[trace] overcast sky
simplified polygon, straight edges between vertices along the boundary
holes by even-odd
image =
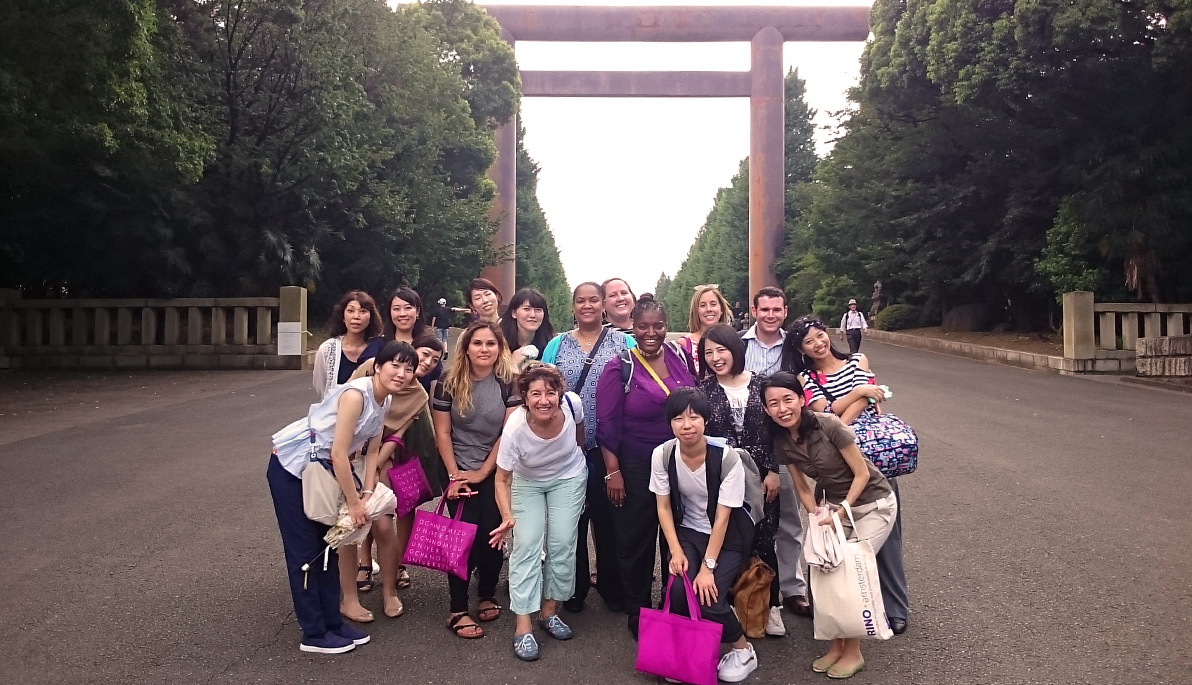
[[[661,272],[674,276],[711,208],[718,188],[727,186],[749,149],[747,98],[540,98],[523,99],[521,111],[528,151],[541,167],[538,196],[552,230],[570,283],[623,276],[637,293],[652,291]],[[515,55],[524,70],[707,70],[748,71],[749,43],[567,43],[517,42]],[[834,124],[830,114],[846,106],[845,91],[856,83],[862,43],[785,43],[784,57],[787,67],[796,67],[807,83],[807,100],[819,112],[816,121],[821,127]],[[480,0],[477,5],[520,4],[565,5],[847,5],[870,4],[863,0],[723,0],[717,1],[633,0],[591,3],[574,0]],[[832,133],[822,130],[819,136],[821,152]]]

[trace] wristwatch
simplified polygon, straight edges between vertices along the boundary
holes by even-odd
[[[710,570],[715,570],[717,567],[717,563],[716,559],[710,558],[706,558],[704,561],[704,565]]]

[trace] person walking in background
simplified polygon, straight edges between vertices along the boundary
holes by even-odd
[[[803,563],[802,552],[803,533],[798,500],[789,473],[780,469],[780,513],[776,541],[777,570],[784,606],[796,615],[810,616],[810,605],[807,599],[807,586],[802,567]],[[751,312],[755,322],[742,336],[746,344],[745,369],[762,378],[781,370],[787,332],[782,327],[787,315],[787,300],[784,291],[774,287],[764,287],[754,296]]]
[[[436,330],[439,339],[445,347],[448,342],[449,329],[452,321],[452,311],[447,305],[447,300],[444,298],[439,298],[437,307],[432,316],[431,326]]]
[[[490,534],[490,546],[499,549],[513,531],[508,573],[511,608],[516,617],[513,651],[518,658],[530,662],[538,658],[539,649],[530,615],[539,610],[539,624],[554,640],[571,640],[573,630],[557,615],[559,605],[573,595],[576,569],[575,558],[578,523],[587,490],[587,467],[584,452],[583,406],[578,394],[566,392],[563,377],[555,367],[533,361],[517,380],[524,406],[511,414],[504,427],[497,456],[496,499],[502,518],[501,525],[490,532],[482,530],[477,534]]]
[[[898,508],[898,500],[886,478],[861,452],[851,429],[833,415],[813,413],[806,405],[803,385],[796,375],[788,372],[780,372],[763,380],[763,398],[773,437],[773,453],[777,462],[786,466],[795,484],[797,495],[808,512],[815,512],[817,505],[808,477],[814,479],[816,487],[823,491],[826,503],[834,512],[848,502],[856,523],[854,531],[857,539],[869,542],[875,552],[880,550],[894,525]],[[811,669],[835,679],[847,679],[861,671],[865,665],[859,639],[834,639],[827,654],[813,661]],[[827,516],[817,520],[808,520],[808,526],[832,525],[832,516]],[[842,516],[843,525],[852,525]]]
[[[576,555],[576,578],[574,595],[564,603],[564,608],[572,612],[581,612],[592,584],[587,537],[590,523],[596,556],[596,589],[610,610],[619,613],[624,611],[623,592],[616,556],[615,531],[610,504],[605,489],[605,463],[597,441],[597,385],[600,373],[608,362],[635,345],[634,340],[618,330],[602,325],[604,294],[600,284],[585,281],[573,290],[573,316],[578,326],[573,330],[556,336],[545,348],[541,361],[556,366],[565,379],[567,389],[580,397],[584,416],[584,447],[588,468],[587,505],[579,519]]]
[[[474,320],[493,323],[498,323],[503,295],[494,283],[484,278],[476,278],[469,282],[465,294]]]
[[[694,375],[700,376],[703,363],[697,348],[703,333],[711,327],[720,324],[729,324],[732,320],[732,314],[728,303],[720,292],[718,285],[702,285],[696,287],[689,309],[687,326],[689,333],[676,342],[690,358]]]
[[[858,310],[857,301],[851,298],[848,303],[848,310],[843,316],[840,323],[841,339],[847,338],[850,354],[857,354],[860,349],[864,331],[868,329],[868,324],[863,313]]]
[[[612,278],[603,282],[601,286],[604,296],[604,311],[607,324],[628,335],[633,335],[633,324],[632,313],[637,303],[637,299],[627,282],[620,278]]]
[[[766,635],[783,636],[787,632],[781,616],[780,588],[775,538],[780,516],[780,474],[772,455],[772,443],[765,427],[766,416],[761,396],[761,377],[745,369],[744,358],[745,348],[740,336],[727,325],[715,325],[706,331],[699,344],[698,350],[704,361],[701,388],[706,396],[711,412],[704,429],[707,435],[725,438],[731,447],[747,451],[755,461],[761,477],[765,504],[761,519],[757,521],[752,551],[775,572],[770,589],[770,608],[765,627]]]
[[[667,398],[674,389],[696,385],[686,360],[666,344],[668,321],[665,306],[650,295],[642,295],[631,314],[636,347],[606,364],[599,378],[596,391],[597,437],[604,458],[606,494],[611,504],[616,535],[617,555],[629,630],[636,640],[640,608],[652,605],[652,583],[657,554],[658,522],[655,500],[649,489],[651,454],[657,446],[673,436],[664,409]]]
[[[436,443],[450,482],[446,494],[452,515],[464,506],[461,520],[478,525],[478,531],[490,531],[501,525],[501,516],[496,503],[494,473],[502,429],[508,417],[521,403],[512,386],[515,375],[507,345],[496,323],[478,321],[470,324],[459,338],[446,375],[437,386],[432,404]],[[501,552],[490,547],[485,535],[477,532],[468,559],[468,580],[449,574],[450,614],[447,626],[458,638],[473,639],[483,637],[485,632],[468,614],[470,577],[476,572],[479,599],[477,618],[482,622],[493,621],[500,617],[501,607],[496,601],[496,592],[502,561]]]
[[[312,385],[318,397],[322,399],[338,386],[347,382],[361,362],[363,355],[371,340],[382,332],[382,319],[373,298],[363,291],[356,290],[346,293],[334,307],[328,326],[331,337],[320,345],[314,359]]]
[[[410,347],[391,342],[376,356],[374,375],[338,385],[309,409],[307,415],[272,435],[273,448],[266,474],[279,528],[296,619],[304,634],[299,649],[304,652],[334,654],[346,652],[369,641],[369,635],[343,622],[339,554],[327,548],[323,539],[330,527],[306,517],[303,495],[303,473],[314,461],[328,467],[338,484],[354,524],[360,526],[367,520],[364,503],[372,493],[365,489],[359,492],[348,457],[369,442],[371,454],[379,450],[385,417],[393,395],[403,390],[412,376],[418,359]],[[349,561],[355,566],[355,548]]]
[[[706,423],[712,415],[707,397],[698,388],[678,388],[666,400],[665,414],[674,437],[652,451],[649,490],[655,494],[657,515],[668,550],[664,567],[672,576],[685,575],[691,580],[701,606],[701,618],[722,624],[721,642],[730,644],[730,650],[721,657],[717,670],[718,680],[726,682],[741,682],[758,667],[756,652],[747,639],[730,602],[730,591],[752,547],[751,525],[744,531],[729,524],[734,511],[744,506],[746,470],[738,457],[727,469],[723,462],[731,451],[708,443],[705,436]],[[671,584],[670,600],[677,614],[688,615],[685,587]]]
[[[823,323],[813,317],[802,317],[792,322],[783,369],[799,374],[807,390],[807,402],[812,411],[834,413],[844,424],[853,424],[862,414],[879,412],[885,393],[876,384],[876,377],[866,356],[860,353],[846,355],[835,349]],[[880,550],[875,550],[881,588],[891,629],[896,634],[905,633],[909,619],[909,593],[903,556],[901,512],[904,507],[898,484],[898,478],[889,478],[890,487],[899,500],[898,512],[891,532]]]
[[[555,330],[550,318],[549,309],[545,298],[540,291],[530,288],[521,288],[511,299],[501,321],[501,329],[512,352],[512,361],[515,368],[521,369],[526,362],[539,358],[547,345],[555,336]]]

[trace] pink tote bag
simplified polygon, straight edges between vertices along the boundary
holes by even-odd
[[[398,463],[387,472],[391,487],[396,499],[395,513],[399,518],[407,515],[415,510],[421,505],[433,499],[433,494],[428,480],[417,456],[412,456],[403,463]]]
[[[410,539],[403,558],[403,564],[420,566],[452,574],[466,580],[468,576],[468,561],[474,538],[477,532],[477,526],[460,520],[466,501],[461,500],[453,519],[443,514],[447,499],[444,495],[433,513],[422,510],[416,510]]]
[[[636,665],[638,671],[695,685],[717,685],[717,669],[722,631],[722,624],[702,619],[691,582],[684,573],[683,579],[690,617],[670,613],[671,586],[675,581],[673,574],[667,585],[664,603],[662,610],[644,608],[640,610],[638,647]]]

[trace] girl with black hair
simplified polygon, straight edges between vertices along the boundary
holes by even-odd
[[[326,397],[332,390],[348,381],[360,363],[376,355],[376,350],[365,356],[371,340],[380,334],[382,325],[380,316],[373,298],[363,291],[355,290],[345,294],[334,307],[328,325],[331,337],[320,345],[314,359],[312,385],[320,399]]]
[[[872,414],[880,413],[885,392],[876,385],[876,377],[865,354],[846,355],[835,349],[823,323],[813,317],[802,317],[793,322],[787,337],[784,357],[790,352],[790,362],[805,381],[807,403],[812,410],[832,413],[849,425]],[[892,631],[901,635],[907,628],[909,617],[909,595],[903,556],[901,506],[894,528],[885,544],[877,555],[880,582]],[[889,480],[895,495],[901,499],[897,478]]]
[[[762,520],[757,523],[752,551],[776,573],[770,587],[770,609],[765,628],[766,635],[783,636],[787,632],[781,616],[780,587],[775,537],[780,517],[780,479],[777,466],[773,459],[771,439],[765,427],[765,412],[761,395],[761,377],[744,369],[745,343],[729,324],[717,324],[706,330],[697,345],[704,377],[700,387],[707,396],[711,412],[706,427],[707,434],[725,438],[730,446],[747,451],[753,458],[760,472],[765,500]]]
[[[555,336],[555,330],[550,319],[549,310],[545,297],[538,291],[532,288],[524,288],[517,291],[511,299],[500,324],[501,329],[512,351],[512,360],[515,367],[520,369],[527,360],[538,359],[547,345]]]
[[[762,381],[763,400],[773,440],[773,452],[775,461],[786,466],[794,482],[794,490],[807,512],[815,512],[817,508],[813,490],[807,479],[812,478],[833,512],[847,502],[852,510],[856,538],[868,541],[876,553],[881,548],[894,526],[899,504],[889,482],[873,464],[861,453],[852,430],[832,414],[815,414],[807,408],[803,385],[797,376],[788,372],[778,372]],[[859,639],[835,639],[827,654],[812,662],[812,669],[836,679],[850,678],[865,667]],[[808,525],[832,525],[832,516],[826,516],[817,520],[809,520]],[[848,517],[841,517],[842,523],[849,527]]]
[[[657,446],[673,436],[664,412],[667,397],[677,388],[695,386],[685,357],[666,344],[668,326],[667,313],[663,304],[647,294],[639,299],[631,314],[637,346],[607,363],[600,375],[596,388],[597,436],[605,467],[605,490],[612,507],[617,556],[629,629],[636,638],[639,608],[651,605],[653,572],[656,560],[658,521],[654,499],[649,490],[651,454]]]

